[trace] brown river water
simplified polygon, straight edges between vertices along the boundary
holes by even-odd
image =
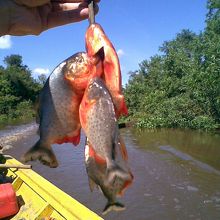
[[[102,217],[107,220],[174,220],[178,219],[183,220],[191,219],[196,220],[220,220],[220,135],[188,130],[165,129],[140,131],[131,129],[122,129],[121,132],[125,140],[129,156],[129,163],[134,176],[134,181],[132,185],[119,200],[126,205],[127,209],[122,212],[112,212]],[[83,145],[85,137],[82,135],[81,143],[77,148],[70,144],[54,145],[53,148],[61,165],[57,168],[53,169],[44,166],[37,162],[32,162],[33,169],[67,193],[98,214],[100,214],[106,203],[106,199],[98,190],[91,193],[89,189],[87,176],[84,164],[84,147]],[[0,132],[0,142],[12,144],[15,147],[7,152],[18,159],[29,147],[33,145],[38,138],[36,134],[36,125],[30,124],[11,128]]]

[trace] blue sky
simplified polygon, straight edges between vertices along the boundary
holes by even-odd
[[[142,60],[147,59],[159,52],[158,49],[165,40],[171,40],[183,29],[189,29],[197,33],[203,30],[205,26],[205,17],[207,12],[206,7],[206,0],[139,0],[135,1],[131,0],[101,0],[99,6],[100,10],[96,18],[97,23],[100,23],[108,36],[119,53],[123,79],[123,85],[128,81],[128,72],[133,71],[138,69],[138,65]],[[60,62],[76,52],[85,51],[84,37],[89,21],[85,21],[51,29],[37,36],[8,37],[5,39],[0,39],[0,65],[4,65],[2,61],[5,56],[12,54],[20,54],[23,58],[23,63],[29,66],[35,76],[39,72],[44,71],[47,73],[51,72]]]

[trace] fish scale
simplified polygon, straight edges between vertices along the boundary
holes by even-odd
[[[94,143],[97,147],[97,153],[103,155],[103,146],[111,146],[112,140],[115,138],[112,133],[112,135],[108,135],[108,138],[106,138],[106,134],[111,134],[115,126],[117,126],[112,113],[112,108],[105,104],[106,100],[107,99],[99,99],[101,100],[97,101],[97,105],[94,105],[90,110],[90,112],[87,120],[88,124],[91,124],[91,128],[89,125],[88,130],[89,136],[91,136],[89,140],[93,146]],[[108,119],[108,124],[105,123],[107,117]],[[110,99],[110,95],[108,98]]]

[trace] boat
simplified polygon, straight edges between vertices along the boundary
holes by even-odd
[[[4,165],[8,169],[6,176],[7,179],[12,180],[12,185],[16,195],[19,206],[19,210],[17,214],[7,219],[18,220],[84,220],[102,220],[102,218],[82,204],[67,194],[47,180],[31,169],[26,165],[24,165],[9,155],[5,155],[6,161]]]

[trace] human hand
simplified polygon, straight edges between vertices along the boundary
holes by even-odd
[[[8,23],[8,28],[4,34],[15,35],[28,35],[30,34],[37,35],[46,30],[55,27],[67,24],[81,21],[88,18],[88,4],[87,0],[37,0],[13,0],[15,1],[8,0],[4,0],[2,4],[7,4],[9,16]],[[101,0],[95,0],[95,13],[99,12],[97,3]],[[1,15],[1,9],[0,12]],[[0,17],[3,18],[3,16]]]

